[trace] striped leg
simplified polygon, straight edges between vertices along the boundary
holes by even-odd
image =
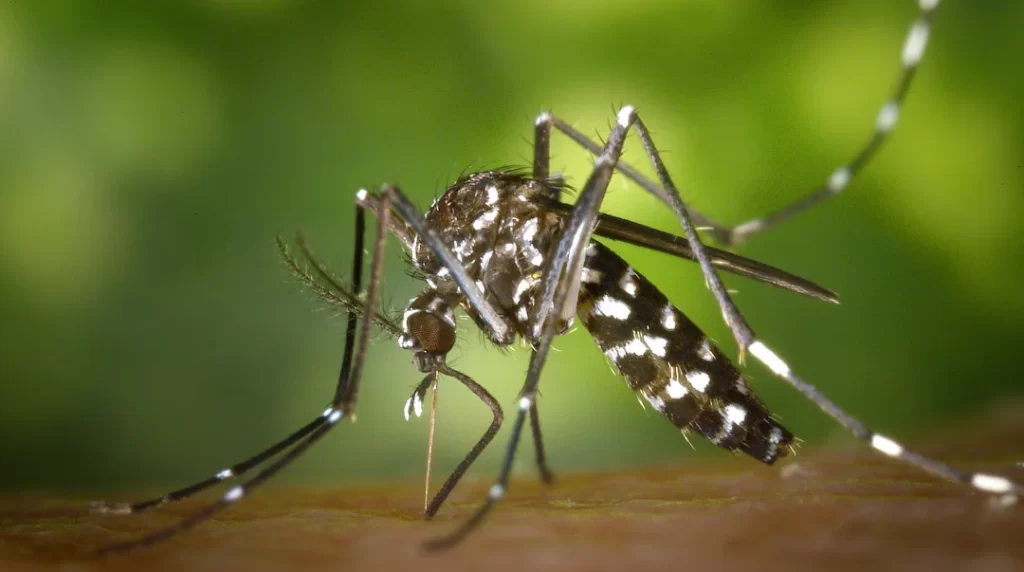
[[[90,504],[90,512],[97,514],[116,514],[121,515],[139,513],[161,506],[167,503],[182,500],[221,483],[229,479],[242,476],[255,467],[286,449],[307,436],[322,425],[330,414],[330,410],[326,410],[324,414],[318,417],[280,442],[244,461],[231,466],[206,479],[155,498],[133,503],[115,503],[104,501],[98,501]]]
[[[663,187],[668,191],[672,208],[683,227],[710,288],[718,301],[726,321],[736,338],[742,353],[744,348],[781,378],[785,380],[858,437],[869,442],[875,449],[889,456],[900,459],[925,471],[966,484],[987,493],[1020,495],[1024,490],[1020,485],[1003,477],[981,473],[967,473],[905,449],[892,439],[869,430],[860,422],[840,409],[813,386],[796,376],[785,362],[760,341],[739,312],[714,269],[708,261],[707,256],[678,194],[642,121],[636,117],[636,128]]]
[[[738,244],[747,238],[770,228],[842,192],[849,184],[853,176],[862,171],[896,126],[902,108],[916,71],[924,55],[930,34],[931,22],[940,0],[918,0],[919,14],[909,31],[901,51],[901,66],[896,85],[886,102],[882,106],[877,117],[873,134],[865,145],[857,152],[849,163],[834,170],[827,180],[805,197],[769,215],[731,226],[717,222],[688,206],[687,211],[692,221],[711,235],[717,242],[728,245]],[[548,135],[552,126],[592,153],[600,154],[603,147],[564,121],[544,111],[536,120],[538,134],[543,128]],[[625,176],[664,202],[670,201],[668,191],[626,163],[617,163],[616,168]]]
[[[361,320],[357,320],[356,312],[349,312],[345,345],[337,389],[331,404],[318,418],[306,426],[313,426],[304,437],[296,437],[303,429],[281,443],[296,443],[291,449],[248,480],[228,490],[219,501],[208,505],[197,512],[173,525],[138,538],[101,547],[98,553],[105,554],[129,550],[157,543],[196,526],[237,501],[288,465],[327,434],[343,417],[354,413],[358,386],[369,343],[371,327],[375,319],[379,285],[383,267],[383,254],[391,216],[390,195],[385,195],[377,211],[378,227],[367,290]],[[365,213],[361,208],[357,213],[357,243],[352,280],[352,293],[361,289],[362,259],[362,232],[365,228]],[[216,480],[213,484],[234,475],[223,471],[216,476],[184,490],[189,493],[178,497],[182,498],[209,486],[204,484]],[[266,451],[253,458],[262,460],[272,456]],[[280,443],[267,450],[276,452],[286,447]]]
[[[1002,476],[985,473],[964,471],[960,470],[907,449],[891,438],[871,430],[858,420],[843,411],[816,388],[796,375],[788,365],[759,339],[749,346],[750,354],[766,365],[771,371],[791,385],[858,438],[868,443],[871,447],[885,455],[902,461],[930,473],[974,488],[985,493],[1000,495],[1006,495],[1006,500],[1013,500],[1024,492],[1024,486]]]
[[[328,408],[323,414],[279,442],[246,460],[231,466],[206,479],[155,498],[133,503],[114,503],[103,501],[93,502],[90,507],[91,512],[98,514],[129,514],[143,512],[171,502],[182,500],[230,479],[239,477],[306,437],[326,422],[332,413],[332,408]],[[358,291],[362,277],[362,254],[364,249],[365,231],[365,213],[358,209],[356,218],[353,269],[352,279],[354,291]],[[302,270],[290,255],[283,241],[278,236],[278,244],[284,259],[294,273],[320,292],[323,296],[334,299],[335,294],[322,286]],[[347,357],[339,375],[339,385],[347,375],[357,326],[356,315],[350,307],[346,327],[346,344],[342,354]],[[310,253],[305,251],[312,264],[316,264]],[[317,270],[324,272],[318,265]]]
[[[636,118],[634,108],[625,105],[620,111],[603,153],[597,159],[593,170],[583,187],[576,204],[552,252],[542,280],[542,292],[532,326],[531,338],[535,341],[524,385],[520,393],[519,406],[512,428],[512,432],[498,477],[492,486],[484,503],[454,533],[429,541],[425,547],[431,550],[446,549],[457,544],[478,527],[493,507],[506,494],[513,461],[527,415],[534,407],[541,373],[556,333],[564,330],[575,311],[576,301],[581,285],[580,279],[585,259],[585,251],[596,224],[600,206],[621,153],[625,137]]]
[[[901,52],[901,66],[898,79],[889,97],[881,107],[877,117],[873,133],[867,142],[857,153],[849,163],[834,170],[824,183],[805,196],[769,215],[751,220],[727,229],[716,229],[717,234],[724,237],[727,244],[737,244],[749,237],[774,226],[842,192],[848,185],[852,178],[863,169],[894,129],[913,78],[926,50],[931,28],[931,20],[940,0],[919,0],[919,14],[909,31]]]

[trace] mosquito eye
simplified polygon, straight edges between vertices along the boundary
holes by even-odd
[[[408,334],[417,341],[419,346],[423,351],[434,354],[447,354],[455,344],[456,339],[454,327],[442,317],[429,312],[418,312],[408,317],[407,324]]]

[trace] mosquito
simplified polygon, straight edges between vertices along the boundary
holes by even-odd
[[[541,113],[535,121],[533,162],[531,171],[495,170],[460,177],[423,215],[397,186],[385,185],[377,193],[362,189],[356,195],[355,244],[350,284],[346,286],[321,265],[303,240],[298,242],[309,269],[299,263],[280,239],[281,253],[294,273],[327,299],[348,309],[343,357],[335,395],[323,413],[279,443],[200,482],[157,498],[132,504],[96,503],[95,512],[124,514],[140,512],[187,497],[268,463],[249,479],[232,487],[217,501],[168,528],[102,549],[107,553],[156,543],[197,525],[252,492],[322,438],[343,419],[354,416],[371,330],[378,326],[397,338],[400,346],[412,352],[414,364],[425,376],[406,403],[406,415],[422,413],[424,393],[442,376],[454,378],[475,393],[493,412],[491,425],[429,503],[423,516],[431,518],[504,422],[498,401],[470,376],[447,365],[446,358],[456,342],[455,311],[462,309],[493,344],[505,348],[521,338],[532,350],[500,470],[483,503],[455,530],[426,544],[429,549],[451,548],[476,529],[507,491],[513,461],[528,418],[541,479],[550,482],[537,405],[538,386],[553,340],[567,331],[577,316],[632,389],[684,433],[696,433],[724,449],[741,452],[769,466],[787,454],[794,438],[753,392],[736,366],[660,290],[596,237],[634,244],[697,262],[739,348],[739,361],[749,354],[874,450],[925,471],[1010,501],[1024,492],[1024,486],[1000,475],[960,470],[906,448],[893,439],[868,428],[803,379],[753,331],[731,299],[718,274],[719,269],[825,301],[837,302],[835,292],[771,266],[705,245],[697,232],[698,225],[715,241],[732,246],[842,192],[868,162],[894,128],[913,77],[926,49],[937,0],[918,0],[919,12],[904,42],[897,85],[881,108],[871,137],[849,163],[838,168],[812,193],[772,214],[734,226],[721,225],[686,205],[670,178],[647,127],[634,106],[621,106],[603,146],[551,113]],[[670,207],[684,232],[680,237],[599,212],[611,178],[616,170]],[[390,234],[400,241],[427,287],[408,304],[398,324],[378,310],[384,246]],[[549,173],[549,142],[554,129],[597,156],[574,205],[561,202],[565,185]],[[620,160],[625,138],[632,129],[637,135],[659,181],[654,182]],[[367,211],[378,219],[365,293],[362,288]]]

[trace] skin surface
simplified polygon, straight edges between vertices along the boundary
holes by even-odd
[[[86,515],[86,499],[17,494],[0,499],[0,570],[199,570],[441,570],[464,569],[513,570],[737,569],[838,570],[892,569],[963,570],[1019,570],[1024,564],[1024,505],[1003,506],[996,500],[932,478],[867,451],[803,451],[772,469],[739,457],[697,466],[678,465],[610,473],[562,476],[550,490],[524,475],[514,479],[509,494],[486,525],[463,545],[447,553],[423,555],[419,543],[451,528],[485,496],[489,474],[466,480],[431,524],[420,521],[422,491],[413,482],[384,486],[345,486],[316,489],[273,486],[230,508],[202,526],[163,545],[104,559],[93,558],[92,549],[106,542],[125,539],[168,524],[199,506],[190,500],[148,514],[123,517]],[[1024,474],[1024,408],[994,410],[984,421],[937,433],[921,445],[924,451],[969,468],[984,469],[1020,479]]]

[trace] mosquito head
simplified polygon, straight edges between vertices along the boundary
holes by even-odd
[[[438,365],[443,364],[445,355],[453,348],[456,340],[456,331],[454,317],[452,311],[452,301],[433,289],[429,289],[411,301],[403,316],[402,329],[403,333],[399,338],[399,345],[403,348],[411,350],[416,353],[414,359],[418,369],[424,372],[434,371]]]

